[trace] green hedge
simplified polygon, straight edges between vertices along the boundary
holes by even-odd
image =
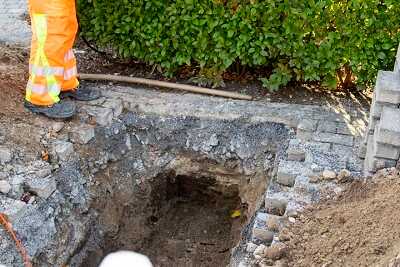
[[[335,87],[337,83],[337,74],[339,69],[351,69],[358,82],[364,84],[374,81],[378,69],[389,69],[393,67],[395,54],[400,38],[400,0],[247,0],[178,0],[174,1],[162,0],[78,0],[80,21],[83,35],[101,46],[110,46],[122,56],[136,58],[152,64],[159,64],[166,73],[172,73],[182,65],[195,65],[214,73],[221,73],[235,62],[250,66],[266,66],[274,68],[272,74],[262,80],[268,88],[275,89],[293,79],[303,81],[321,81],[329,87]]]

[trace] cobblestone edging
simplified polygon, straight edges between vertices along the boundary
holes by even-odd
[[[400,68],[400,46],[395,60],[396,61],[394,71],[380,71],[377,78],[371,108],[368,130],[362,147],[363,147],[360,157],[365,158],[365,170],[368,172],[375,172],[380,169],[396,166],[400,161]]]

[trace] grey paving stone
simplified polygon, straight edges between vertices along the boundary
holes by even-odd
[[[400,146],[400,109],[396,109],[390,108],[385,107],[383,110],[381,119],[379,124],[378,129],[377,141],[380,143],[384,143],[389,144],[395,146]]]
[[[300,162],[305,160],[305,151],[303,149],[297,148],[291,148],[287,150],[288,156],[288,160],[294,161],[298,161]]]
[[[305,119],[301,120],[297,127],[299,129],[305,131],[311,131],[311,132],[316,130],[318,121],[309,119]]]
[[[328,121],[321,121],[318,126],[318,132],[336,133],[337,123],[338,122]]]
[[[347,124],[348,123],[337,123],[336,133],[346,135],[353,135],[352,130],[352,126]]]
[[[397,73],[389,71],[379,71],[378,73],[377,80],[375,88],[376,92],[376,101],[394,104],[399,104],[400,102],[400,75]]]
[[[312,171],[303,164],[299,162],[293,161],[288,161],[282,160],[279,164],[278,170],[277,173],[277,178],[276,180],[279,184],[291,187],[294,185],[297,176],[302,175],[311,175]]]
[[[389,159],[398,160],[400,155],[400,147],[397,147],[385,144],[380,143],[376,143],[374,147],[375,148],[374,153],[374,154],[376,157]]]
[[[338,134],[326,133],[314,133],[313,136],[313,140],[319,142],[331,143],[336,144],[348,146],[353,146],[354,142],[354,137],[352,136]]]

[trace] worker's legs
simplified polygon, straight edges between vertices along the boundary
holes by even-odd
[[[65,89],[72,89],[78,86],[78,82],[75,76],[70,75],[66,77],[67,73],[65,67],[70,61],[66,61],[66,57],[68,53],[72,48],[77,30],[76,16],[75,11],[74,1],[66,0],[30,0],[30,11],[33,35],[32,38],[30,62],[30,75],[27,87],[26,100],[34,105],[45,106],[50,106],[60,101],[59,96],[63,86],[69,86]]]
[[[91,100],[97,98],[98,94],[89,94],[86,92],[79,93],[75,90],[78,86],[76,60],[72,50],[78,28],[76,14],[75,1],[71,0],[29,0],[29,4],[32,28],[33,33],[32,38],[30,62],[29,70],[30,74],[26,92],[26,107],[32,111],[38,113],[54,118],[67,118],[72,116],[75,112],[75,106],[65,101],[60,101],[59,95],[61,91],[72,94],[71,96],[80,100]]]

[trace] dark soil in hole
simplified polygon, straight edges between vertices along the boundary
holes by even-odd
[[[154,214],[149,219],[153,231],[149,239],[140,252],[149,256],[155,266],[226,266],[229,262],[231,248],[235,246],[239,240],[240,232],[244,218],[231,218],[231,212],[241,208],[240,200],[237,191],[232,191],[226,196],[212,189],[215,181],[205,178],[196,179],[184,176],[169,178],[165,188],[156,192],[155,201],[159,203]]]
[[[241,236],[241,231],[247,220],[247,207],[241,203],[239,196],[239,189],[237,185],[223,185],[215,180],[207,177],[176,176],[175,173],[165,173],[153,179],[151,183],[146,184],[147,190],[140,192],[131,191],[129,198],[134,201],[122,208],[128,199],[124,198],[121,192],[104,202],[101,199],[96,208],[102,214],[97,223],[105,232],[105,239],[95,241],[100,247],[90,251],[86,256],[81,267],[94,267],[98,265],[103,257],[111,252],[121,250],[132,250],[148,256],[156,267],[228,266],[231,254],[231,249],[237,245]],[[232,218],[232,211],[240,210],[241,217]]]

